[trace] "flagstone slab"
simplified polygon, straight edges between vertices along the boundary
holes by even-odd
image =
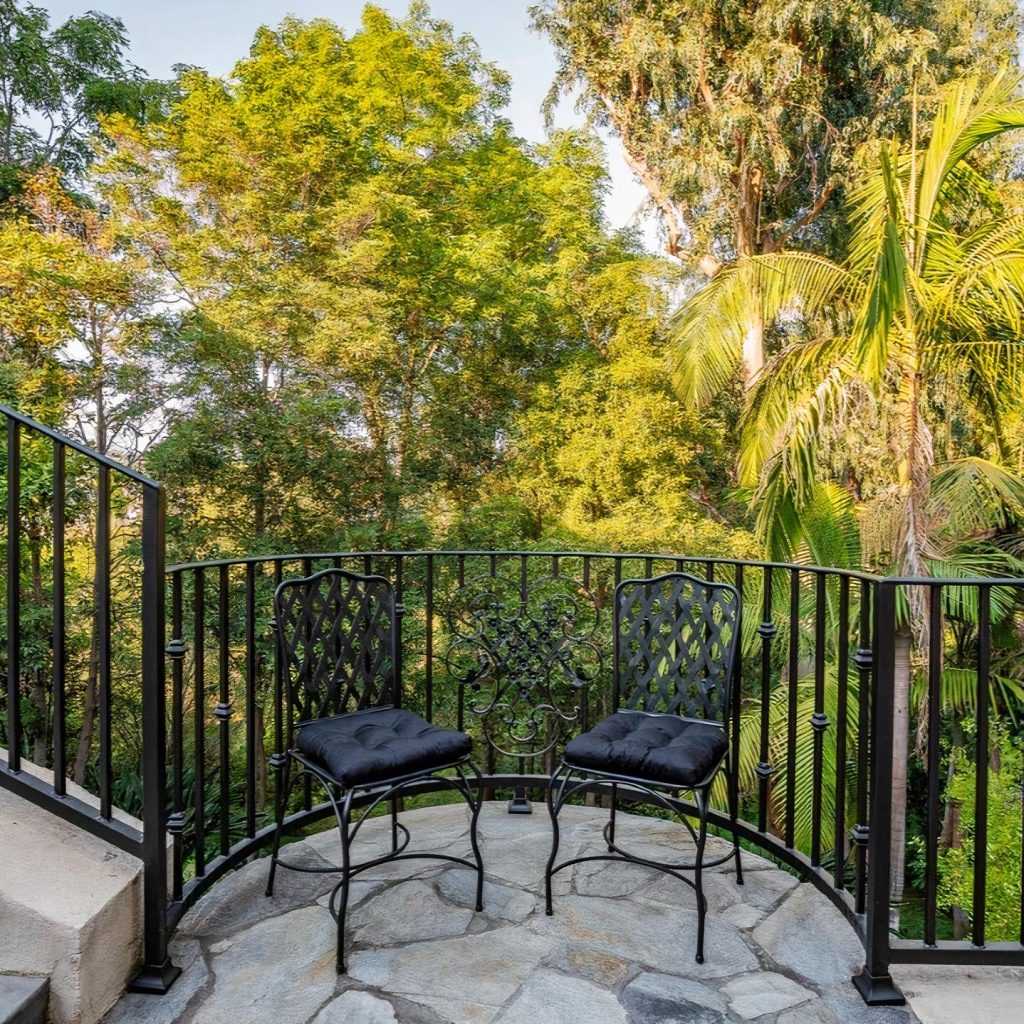
[[[398,1024],[398,1018],[391,1003],[384,999],[364,991],[348,990],[323,1007],[311,1024]]]
[[[520,927],[508,926],[477,935],[438,941],[425,941],[396,948],[353,952],[349,957],[348,970],[350,977],[367,985],[430,1007],[452,1020],[488,1022],[494,1018],[500,1008],[554,948],[555,940],[532,934]]]
[[[815,998],[815,993],[782,974],[762,971],[734,979],[723,986],[722,993],[729,1001],[729,1010],[743,1020],[750,1020],[768,1013],[777,1012]]]
[[[415,879],[393,885],[362,903],[349,917],[347,926],[349,941],[356,944],[383,947],[416,941],[426,935],[436,938],[450,937],[464,934],[474,916],[474,910],[455,906],[441,899],[436,889],[426,881]]]
[[[649,972],[639,975],[622,992],[622,1002],[629,1011],[635,1024],[724,1024],[727,1020],[727,1000],[714,989],[695,981],[665,974]]]
[[[279,865],[275,877],[274,895],[268,898],[265,893],[269,872],[269,858],[262,858],[243,866],[217,882],[213,887],[182,920],[178,931],[187,935],[211,937],[229,935],[258,922],[308,905],[332,889],[339,879],[336,874],[293,871]],[[290,862],[303,867],[328,869],[333,865],[304,843],[296,843],[283,848],[282,855]]]
[[[575,1024],[627,1024],[626,1012],[616,998],[607,990],[585,980],[540,968],[531,975],[497,1019],[500,1024],[537,1024],[542,1021],[571,1021]]]
[[[849,980],[864,961],[863,949],[852,928],[839,911],[809,883],[799,885],[769,917],[754,929],[752,937],[776,963],[813,980],[823,987]]]
[[[532,913],[538,905],[538,897],[521,889],[488,881],[485,877],[483,889],[483,915],[489,918],[507,922],[520,922]],[[455,903],[472,908],[476,906],[477,873],[471,869],[453,868],[443,873],[436,883],[441,896]]]
[[[212,990],[193,1017],[189,1024],[279,1024],[283,1021],[307,1021],[333,993],[337,980],[335,965],[335,929],[333,919],[321,908],[315,905],[256,923],[213,959],[214,984]]]
[[[724,977],[756,969],[759,965],[756,957],[737,930],[709,916],[706,923],[706,957],[704,965],[695,963],[697,912],[651,904],[580,896],[567,896],[555,901],[554,916],[537,915],[527,920],[526,926],[538,934],[581,945],[627,959],[639,965],[670,973],[699,978]]]

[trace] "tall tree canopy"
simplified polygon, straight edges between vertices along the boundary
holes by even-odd
[[[724,4],[717,0],[546,0],[533,8],[534,23],[554,42],[560,58],[552,101],[563,91],[578,94],[580,106],[619,137],[626,158],[660,214],[667,251],[709,274],[736,258],[777,251],[793,243],[833,251],[842,222],[834,199],[849,176],[853,152],[865,139],[906,129],[912,81],[925,92],[958,71],[978,71],[1015,52],[1022,17],[1012,0],[913,2],[890,3],[886,0],[752,0]],[[764,362],[763,323],[748,323],[742,353],[748,384]]]
[[[627,243],[607,237],[601,222],[602,165],[591,139],[563,133],[534,148],[515,138],[500,111],[507,94],[507,77],[481,57],[475,43],[415,4],[402,22],[368,6],[360,30],[349,37],[332,22],[287,20],[276,30],[260,29],[250,52],[226,81],[188,70],[167,119],[144,126],[115,116],[104,123],[116,145],[102,166],[103,192],[136,245],[162,274],[181,315],[167,356],[185,370],[169,437],[155,459],[168,482],[202,488],[233,464],[249,484],[232,516],[263,531],[271,505],[278,514],[305,489],[313,449],[334,450],[331,492],[360,498],[361,518],[394,532],[405,515],[423,511],[444,487],[466,488],[501,455],[501,429],[540,371],[584,343],[577,313],[593,267],[634,258]],[[197,442],[196,430],[219,421],[225,425]],[[288,449],[291,481],[281,460],[267,460]]]
[[[51,29],[47,12],[39,6],[17,0],[0,0],[0,199],[16,193],[26,176],[46,164],[58,168],[70,182],[78,182],[93,153],[90,136],[96,133],[100,117],[117,111],[140,120],[160,112],[167,97],[166,85],[148,79],[143,71],[124,58],[128,40],[121,20],[93,11]]]

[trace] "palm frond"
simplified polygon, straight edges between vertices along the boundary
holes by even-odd
[[[856,281],[847,271],[823,257],[807,253],[779,253],[749,258],[719,272],[706,286],[687,300],[673,318],[670,326],[671,366],[676,386],[687,401],[699,407],[721,391],[732,378],[740,359],[744,334],[751,323],[769,324],[788,311],[812,315],[841,306],[856,289]]]
[[[1010,520],[1024,519],[1024,478],[989,460],[978,457],[966,457],[945,465],[933,475],[929,497],[929,513],[942,521],[945,530],[958,537],[974,535],[1005,527]]]
[[[1024,127],[1024,101],[1019,94],[1021,75],[1015,71],[1006,69],[982,83],[977,77],[956,80],[946,87],[933,124],[930,139],[921,164],[915,215],[919,223],[926,225],[933,219],[940,193],[948,176],[969,153],[983,143],[1009,130]]]

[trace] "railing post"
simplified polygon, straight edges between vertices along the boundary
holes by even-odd
[[[142,730],[144,909],[143,967],[129,986],[130,991],[163,994],[180,974],[180,969],[171,963],[167,949],[167,859],[165,637],[165,496],[160,486],[143,485],[142,549],[143,570],[142,589]]]
[[[877,583],[873,636],[873,660],[870,743],[871,773],[869,830],[867,853],[867,893],[865,941],[865,964],[861,974],[854,976],[852,981],[868,1005],[904,1005],[905,999],[890,975],[890,908],[892,777],[892,761],[894,732],[893,713],[895,668],[896,584],[882,580]]]

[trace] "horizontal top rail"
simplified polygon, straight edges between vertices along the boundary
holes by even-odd
[[[158,481],[118,461],[96,451],[84,444],[5,405],[0,404],[0,414],[52,440],[85,456],[94,462],[126,476],[147,487],[159,490],[163,487]]]
[[[313,559],[386,557],[495,557],[594,558],[620,560],[644,559],[693,562],[825,574],[870,582],[901,582],[864,571],[806,564],[763,561],[695,554],[632,552],[608,552],[581,550],[518,549],[498,550],[435,549],[413,550],[395,550],[382,549],[317,552],[280,553],[207,560],[172,564],[166,568],[167,574],[192,570]],[[984,578],[976,580],[960,579],[954,581],[959,584],[998,584],[999,581]],[[923,578],[907,581],[917,583],[939,583],[944,581]],[[1024,579],[1014,581],[1024,586]]]

